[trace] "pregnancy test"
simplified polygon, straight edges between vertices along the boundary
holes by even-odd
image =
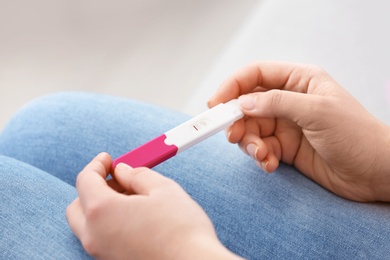
[[[115,159],[113,163],[113,170],[120,163],[124,163],[129,165],[134,168],[139,167],[146,167],[151,168],[209,137],[225,129],[244,116],[236,98],[228,102],[220,104],[193,118],[174,128],[141,146]]]

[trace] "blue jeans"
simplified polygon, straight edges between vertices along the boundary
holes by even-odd
[[[163,108],[115,97],[83,93],[63,93],[40,98],[23,107],[10,121],[0,136],[0,258],[36,259],[72,259],[89,258],[68,227],[65,216],[65,208],[77,195],[74,186],[76,175],[95,155],[102,151],[110,153],[114,158],[138,146],[187,120],[187,116]],[[157,171],[177,181],[202,206],[213,222],[222,243],[232,251],[248,259],[285,258],[330,259],[382,259],[390,257],[390,208],[388,204],[361,204],[341,199],[304,177],[292,167],[282,164],[275,174],[268,175],[261,171],[250,158],[241,152],[235,145],[228,144],[222,132],[187,150],[156,167]]]

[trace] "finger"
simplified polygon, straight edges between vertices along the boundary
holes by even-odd
[[[132,168],[125,164],[121,163],[116,166],[115,172],[115,177],[118,182],[123,188],[132,193],[143,195],[147,195],[154,191],[164,188],[172,182],[171,180],[154,171],[144,167],[136,168]]]
[[[250,93],[258,86],[264,87],[262,86],[269,81],[272,86],[284,86],[293,70],[293,65],[288,63],[270,62],[266,63],[253,63],[239,70],[221,84],[215,95],[211,97],[208,103],[210,108],[220,103],[223,103],[238,97],[243,94]]]
[[[115,167],[113,176],[120,187],[125,191],[130,194],[134,194],[135,193],[133,189],[131,184],[133,172],[136,171],[132,167],[124,163],[120,163]]]
[[[240,148],[254,159],[257,165],[261,168],[268,173],[270,173],[276,170],[279,164],[281,153],[281,148],[275,137],[269,137],[262,139],[255,135],[247,135],[240,144]]]
[[[245,123],[244,119],[241,119],[237,121],[231,126],[227,129],[226,130],[226,135],[229,142],[234,143],[238,143],[242,138],[245,133]]]
[[[302,132],[301,128],[294,123],[288,120],[278,119],[279,120],[271,119],[250,117],[246,121],[246,128],[247,128],[245,136],[252,135],[253,138],[243,137],[241,141],[241,146],[245,147],[252,142],[257,143],[261,142],[265,142],[268,138],[273,136],[277,138],[278,142],[283,149],[281,160],[286,163],[292,164],[296,154],[300,146],[300,142],[302,137]],[[264,158],[256,158],[261,161]],[[252,141],[257,139],[259,137],[259,141]],[[257,147],[260,149],[260,146]]]
[[[279,165],[279,161],[277,158],[274,154],[270,153],[271,154],[268,154],[265,159],[259,162],[258,161],[255,163],[267,173],[271,173],[275,171],[278,167]]]
[[[263,139],[264,142],[268,149],[268,152],[264,160],[261,161],[262,168],[268,173],[274,172],[277,168],[281,159],[282,150],[281,149],[281,145],[278,139],[274,136],[271,136]]]
[[[107,181],[108,186],[114,190],[115,191],[119,193],[121,193],[125,192],[125,189],[118,183],[116,179],[112,178]]]
[[[248,154],[252,156],[255,160],[257,165],[261,168],[268,173],[270,173],[276,170],[279,164],[281,157],[281,147],[276,137],[272,136],[261,139],[257,136],[253,135],[250,135],[246,137],[241,145],[241,146],[246,148]]]
[[[301,144],[303,133],[301,128],[291,121],[287,120],[278,120],[278,129],[276,129],[274,134],[277,138],[282,148],[281,160],[285,163],[292,165],[300,148],[302,148],[302,142]]]
[[[315,66],[281,62],[260,62],[248,65],[234,74],[222,83],[215,95],[211,97],[208,103],[209,107],[212,107],[220,103],[226,102],[232,99],[237,98],[241,95],[253,92],[257,89],[262,89],[262,91],[273,89],[277,89],[286,90],[303,93],[309,93],[309,86],[316,85],[316,80],[322,78],[326,72]]]
[[[97,173],[102,177],[105,179],[107,178],[108,174],[110,171],[112,163],[112,159],[110,155],[107,153],[103,152],[99,154],[84,168],[87,168],[88,166],[88,170],[93,171]]]
[[[77,198],[67,207],[66,212],[66,217],[69,225],[72,231],[76,236],[76,237],[80,239],[80,235],[81,235],[85,226],[85,219],[79,198]]]
[[[260,161],[263,160],[268,152],[268,150],[262,139],[269,136],[274,135],[275,125],[276,120],[272,119],[268,119],[249,117],[251,118],[246,119],[245,124],[245,133],[241,140],[239,144],[242,150],[256,160]]]
[[[106,153],[101,153],[92,160],[80,173],[77,177],[76,182],[76,187],[78,192],[82,207],[85,208],[88,203],[105,196],[107,191],[112,191],[108,186],[106,179],[111,166],[112,161],[110,156]]]
[[[264,160],[268,153],[268,148],[266,144],[264,142],[258,135],[252,134],[246,134],[242,140],[239,144],[240,148],[248,155],[252,157],[255,161],[260,161]]]
[[[275,122],[273,119],[257,118],[252,118],[254,117],[250,118],[241,119],[235,122],[231,127],[227,129],[227,135],[229,142],[234,143],[242,142],[241,141],[243,137],[246,133],[248,126],[248,125],[252,125],[254,131],[262,137],[264,136],[268,136],[272,134],[275,127]]]
[[[296,93],[288,91],[274,90],[264,92],[244,95],[239,98],[239,102],[242,110],[246,115],[262,118],[278,118],[287,119],[295,123],[304,128],[308,127],[312,122],[317,121],[327,110],[323,108],[329,107],[330,103],[324,97],[316,95],[311,95],[300,93]]]

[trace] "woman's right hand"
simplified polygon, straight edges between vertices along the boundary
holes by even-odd
[[[346,91],[322,69],[313,66],[276,62],[265,62],[250,65],[239,71],[223,83],[217,92],[208,102],[211,107],[238,97],[242,110],[246,116],[228,129],[228,138],[230,142],[239,144],[242,149],[256,160],[265,171],[272,172],[278,167],[279,161],[293,165],[304,174],[329,190],[345,198],[357,201],[390,201],[390,128],[372,116]]]

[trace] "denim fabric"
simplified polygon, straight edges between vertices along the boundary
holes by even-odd
[[[202,206],[213,221],[220,239],[232,251],[248,259],[382,259],[390,257],[390,208],[388,204],[361,204],[341,199],[304,177],[292,167],[282,164],[275,174],[267,175],[256,166],[251,158],[242,153],[235,145],[229,144],[221,132],[154,168],[159,172],[177,181]],[[79,242],[71,235],[64,214],[66,206],[77,196],[73,186],[76,174],[98,153],[105,150],[115,157],[140,145],[188,119],[187,116],[162,108],[121,98],[88,93],[63,93],[43,97],[25,106],[13,117],[0,136],[0,159],[1,197],[1,258],[22,258],[27,255],[59,259],[74,254],[72,258],[81,258]]]
[[[87,259],[88,257],[77,239],[66,224],[65,209],[68,204],[77,197],[77,193],[73,187],[39,169],[11,158],[0,155],[0,196],[1,200],[0,205],[0,259]]]

